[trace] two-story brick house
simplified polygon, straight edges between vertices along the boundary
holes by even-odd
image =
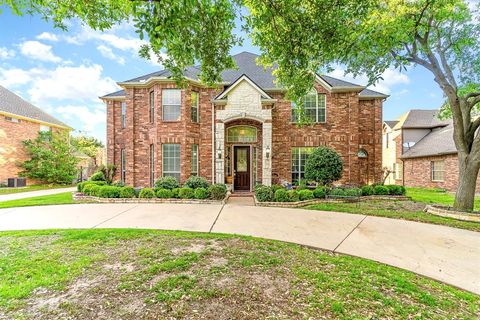
[[[277,85],[271,69],[265,69],[256,63],[257,55],[245,52],[233,56],[239,69],[226,70],[222,74],[223,82],[214,87],[206,87],[197,79],[200,71],[197,67],[189,67],[185,73],[188,85],[184,88],[177,88],[167,69],[119,83],[123,90],[101,97],[105,101],[107,109],[107,162],[117,164],[117,178],[132,186],[151,186],[158,177],[170,175],[182,182],[192,175],[199,175],[213,182],[231,184],[234,190],[252,190],[256,182],[268,185],[284,180],[297,181],[303,178],[305,161],[312,148],[325,145],[333,148],[342,156],[344,163],[344,172],[341,183],[361,184],[380,180],[382,175],[382,103],[387,96],[354,84],[326,76],[317,76],[314,88],[305,98],[305,111],[314,124],[300,127],[296,124],[291,102],[285,98],[285,90]]]

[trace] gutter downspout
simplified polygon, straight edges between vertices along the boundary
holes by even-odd
[[[215,156],[216,158],[215,151],[215,107],[213,102],[211,103],[212,117],[212,129],[211,127],[212,135],[212,184],[216,183],[215,182]]]

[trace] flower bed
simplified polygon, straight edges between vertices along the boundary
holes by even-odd
[[[168,203],[191,204],[225,204],[228,199],[229,194],[226,195],[224,199],[220,200],[202,199],[187,199],[165,198],[102,198],[94,196],[88,196],[80,192],[74,192],[73,197],[73,201],[87,201],[101,203]]]
[[[403,201],[412,199],[406,196],[381,196],[373,195],[371,196],[361,196],[354,199],[352,198],[329,197],[325,198],[319,198],[301,201],[291,202],[272,202],[274,201],[266,202],[259,202],[255,195],[254,200],[256,206],[273,207],[296,208],[314,204],[325,203],[343,203],[360,201],[377,200],[386,200]]]
[[[478,222],[480,223],[480,213],[471,213],[459,211],[457,211],[450,207],[448,207],[437,205],[427,205],[424,210],[426,212],[435,215],[443,217],[451,218],[459,220],[467,221]]]

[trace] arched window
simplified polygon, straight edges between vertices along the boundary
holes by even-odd
[[[257,140],[257,130],[255,127],[245,126],[235,126],[227,129],[227,142],[236,143],[234,142],[247,143],[256,142]]]

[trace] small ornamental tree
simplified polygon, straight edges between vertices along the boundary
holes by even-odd
[[[68,134],[47,132],[39,132],[39,136],[33,140],[31,139],[23,141],[26,151],[30,159],[18,165],[23,169],[19,175],[29,178],[49,183],[67,184],[71,184],[77,176],[78,171],[76,166],[78,161],[74,154],[74,150],[69,143],[68,138]]]
[[[330,184],[335,181],[339,180],[342,176],[343,170],[343,162],[339,154],[334,150],[330,148],[326,147],[320,147],[313,150],[313,151],[308,157],[305,164],[305,179],[308,180],[314,181],[322,185],[326,185]]]

